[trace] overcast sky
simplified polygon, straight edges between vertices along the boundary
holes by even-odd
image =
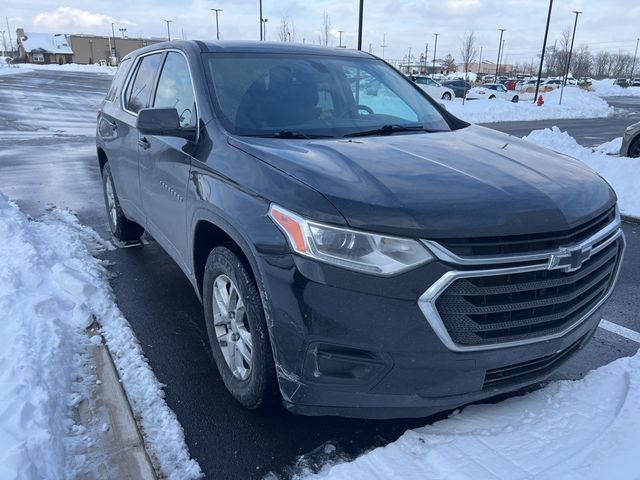
[[[423,51],[429,43],[429,58],[433,55],[434,32],[440,33],[438,40],[438,58],[450,53],[456,58],[460,57],[460,43],[465,32],[475,31],[479,45],[483,46],[483,58],[495,61],[499,39],[498,28],[506,28],[504,63],[531,61],[541,48],[548,5],[545,0],[365,0],[363,45],[366,50],[371,43],[373,53],[381,56],[383,39],[386,33],[386,58],[402,58],[412,47],[412,54]],[[6,0],[0,14],[8,16],[13,37],[16,27],[42,32],[111,34],[111,22],[116,22],[116,28],[125,26],[127,36],[166,36],[166,26],[162,19],[171,19],[172,36],[179,37],[184,33],[188,39],[215,39],[215,17],[210,8],[222,8],[220,15],[220,30],[222,39],[259,39],[259,0],[112,0],[99,2],[70,0],[62,4],[45,0]],[[553,44],[565,28],[573,24],[573,10],[581,10],[576,37],[576,45],[587,43],[594,52],[605,50],[633,52],[640,33],[640,0],[556,0],[553,11],[549,43]],[[328,11],[337,39],[337,30],[344,30],[343,43],[350,47],[356,48],[358,0],[263,0],[263,16],[268,18],[267,33],[268,40],[277,40],[277,30],[281,17],[288,16],[295,24],[297,41],[318,42],[323,11]],[[0,29],[6,29],[3,20]]]

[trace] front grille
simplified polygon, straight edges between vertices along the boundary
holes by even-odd
[[[570,357],[573,353],[577,351],[584,340],[584,336],[564,350],[549,355],[525,362],[494,369],[487,370],[484,382],[483,389],[498,388],[504,385],[530,381],[536,378],[543,378],[555,370]]]
[[[576,244],[588,238],[602,229],[615,220],[616,215],[614,207],[606,212],[587,222],[569,230],[559,232],[506,236],[446,239],[441,239],[437,242],[456,255],[465,257],[469,256],[523,254],[534,252],[554,250],[564,246]]]
[[[575,323],[603,299],[613,282],[622,242],[619,238],[594,255],[577,270],[568,274],[560,270],[541,270],[489,276],[481,276],[457,279],[438,296],[435,306],[453,342],[461,346],[480,346],[539,337],[559,333]]]

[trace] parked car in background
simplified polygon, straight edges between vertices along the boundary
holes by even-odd
[[[451,80],[443,81],[442,84],[443,86],[453,90],[456,97],[460,98],[464,97],[466,92],[467,92],[473,87],[470,83],[463,80],[456,79],[458,80]]]
[[[623,88],[628,88],[629,86],[629,82],[627,79],[621,78],[622,79],[616,79],[613,84],[619,86]]]
[[[601,320],[602,306],[613,290],[625,244],[615,193],[602,178],[579,161],[494,130],[470,124],[453,116],[390,65],[366,52],[287,43],[172,41],[148,46],[125,55],[97,115],[96,147],[110,231],[120,241],[136,241],[146,230],[181,268],[202,303],[207,335],[219,374],[200,381],[222,382],[237,401],[250,410],[281,403],[290,411],[303,414],[383,418],[424,416],[519,389],[545,379],[589,342]],[[378,96],[363,95],[353,78],[370,79],[379,86]],[[142,246],[130,254],[147,256],[156,250]]]
[[[562,80],[560,79],[549,79],[542,83],[541,85],[544,90],[548,90],[557,89],[561,88],[562,84]]]
[[[640,78],[629,79],[629,86],[638,87],[640,87]]]
[[[507,76],[499,76],[498,79],[499,80],[495,83],[500,83],[504,85],[509,79]]]
[[[412,79],[417,85],[434,99],[440,99],[450,101],[456,96],[453,90],[447,87],[443,86],[439,83],[428,77],[422,76],[412,77]]]
[[[499,83],[495,83],[491,84],[485,84],[479,87],[472,88],[467,94],[467,99],[471,100],[474,99],[487,99],[491,100],[496,99],[501,99],[510,101],[516,104],[519,100],[519,96],[516,92],[507,90],[505,86]]]
[[[637,158],[640,157],[640,121],[628,127],[627,128],[624,133],[622,146],[620,152],[621,156]]]
[[[491,74],[489,74],[482,77],[482,81],[485,83],[490,83],[495,81],[495,76]]]

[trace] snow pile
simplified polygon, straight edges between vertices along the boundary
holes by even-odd
[[[445,104],[449,111],[460,118],[473,123],[488,123],[514,121],[528,121],[550,119],[585,118],[593,118],[606,117],[613,113],[613,109],[605,101],[594,94],[575,87],[567,87],[564,91],[562,105],[559,105],[560,89],[543,94],[544,105],[540,107],[533,103],[533,95],[522,95],[520,103],[513,103],[502,99],[484,100],[467,100],[463,106],[461,97]]]
[[[621,145],[621,139],[616,139],[593,149],[584,147],[578,144],[575,139],[565,132],[560,131],[556,126],[551,129],[536,130],[527,135],[524,139],[539,145],[580,160],[597,172],[613,187],[617,194],[621,213],[640,218],[640,188],[638,188],[638,180],[640,176],[640,162],[636,159],[624,157],[612,156],[611,153],[616,153],[614,147]]]
[[[11,65],[6,62],[6,57],[0,57],[0,76],[27,72],[32,70],[26,67],[19,68],[15,65]]]
[[[0,479],[41,479],[76,478],[91,469],[91,456],[86,454],[88,446],[101,444],[102,424],[88,429],[74,422],[74,406],[90,395],[95,379],[89,348],[91,341],[84,332],[95,316],[101,325],[135,414],[142,428],[146,446],[157,470],[170,478],[194,478],[201,475],[198,464],[189,458],[182,429],[173,413],[164,402],[161,386],[153,375],[127,322],[114,303],[103,265],[91,253],[113,247],[89,228],[81,226],[69,212],[54,211],[35,221],[29,219],[0,193],[0,374]]]
[[[603,97],[624,96],[640,96],[640,87],[632,87],[624,88],[614,84],[615,80],[611,79],[606,79],[602,80],[594,80],[591,86],[592,90],[599,96]]]
[[[350,463],[340,464],[305,478],[340,480],[411,479],[421,480],[476,479],[490,480],[559,479],[568,480],[639,479],[638,446],[640,442],[640,353],[630,358],[621,358],[590,373],[582,380],[556,382],[530,394],[509,399],[495,405],[472,405],[444,420],[423,428],[408,431],[395,442],[367,453]]]
[[[50,70],[68,72],[91,73],[98,73],[114,75],[118,67],[104,66],[93,64],[65,64],[61,65],[55,64],[35,64],[29,63],[27,64],[15,64],[14,66],[20,69],[33,70]]]

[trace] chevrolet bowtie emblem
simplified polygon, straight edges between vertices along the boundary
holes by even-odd
[[[582,264],[590,258],[592,254],[592,246],[587,247],[571,248],[561,248],[559,252],[552,255],[549,260],[547,268],[551,270],[559,269],[564,272],[572,272],[581,268]]]

